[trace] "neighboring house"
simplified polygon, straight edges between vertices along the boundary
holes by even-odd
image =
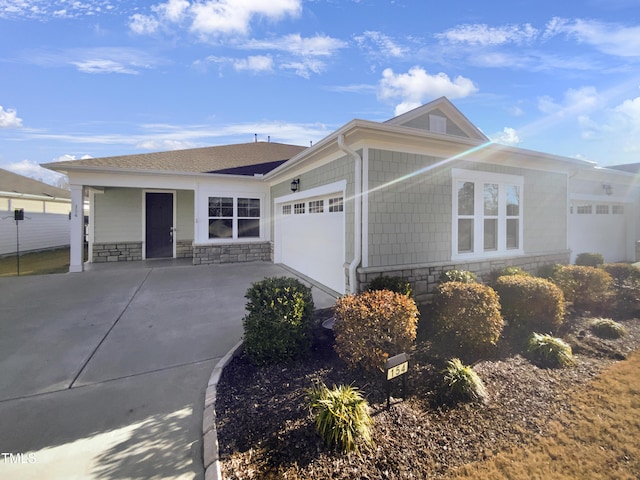
[[[17,248],[17,237],[19,236],[20,246],[20,252],[39,250],[68,246],[70,242],[69,215],[71,208],[70,192],[5,170],[0,169],[0,255],[16,254]],[[25,217],[17,228],[13,213],[17,209],[23,209]]]
[[[161,257],[189,257],[196,264],[267,260],[285,264],[340,294],[359,290],[378,275],[400,275],[412,281],[418,299],[424,299],[437,283],[440,272],[453,268],[467,269],[483,275],[500,266],[517,265],[532,271],[545,264],[570,261],[573,241],[600,232],[589,224],[581,226],[583,233],[575,238],[570,233],[572,204],[585,200],[623,206],[626,227],[624,243],[608,256],[616,260],[635,260],[637,191],[631,174],[597,168],[590,162],[494,144],[444,97],[383,123],[355,119],[309,148],[262,142],[178,151],[52,163],[44,166],[68,174],[74,207],[81,204],[84,190],[89,190],[91,214],[89,241],[91,261],[119,261]],[[80,221],[72,215],[72,271],[82,271]],[[610,181],[615,197],[600,186]]]

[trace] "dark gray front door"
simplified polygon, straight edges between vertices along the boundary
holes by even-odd
[[[147,192],[146,197],[146,258],[158,258],[173,257],[173,193],[163,193]]]

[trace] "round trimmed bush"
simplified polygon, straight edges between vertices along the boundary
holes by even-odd
[[[485,285],[477,283],[447,282],[439,284],[434,293],[433,303],[435,312],[434,321],[434,329],[440,334],[453,337],[460,348],[480,353],[489,349],[497,344],[504,325],[503,319],[501,315],[498,295],[493,289]]]
[[[403,294],[412,297],[413,295],[411,284],[407,281],[400,277],[394,277],[380,276],[373,279],[368,286],[368,290],[389,290],[393,292]]]
[[[382,369],[387,358],[408,351],[416,338],[418,310],[414,300],[405,295],[386,290],[374,290],[339,298],[334,307],[335,324],[333,329],[335,336],[335,349],[339,356],[352,368],[361,367],[370,372],[376,372]]]
[[[575,265],[582,266],[587,266],[596,267],[599,265],[604,264],[604,259],[603,255],[599,253],[585,252],[578,254],[575,261]]]
[[[439,277],[439,282],[442,283],[451,282],[472,283],[476,282],[476,275],[470,271],[460,270],[453,269],[442,273]]]
[[[244,350],[254,363],[260,364],[284,362],[308,354],[310,347],[310,330],[314,307],[311,289],[296,279],[284,277],[277,278],[273,277],[252,284],[245,296],[249,301],[246,306],[247,314],[243,319],[244,333]]]
[[[518,330],[551,332],[555,332],[561,325],[564,319],[565,311],[563,294],[559,287],[547,280],[535,277],[515,275],[516,276],[503,276],[498,278],[494,287],[500,298],[501,309],[504,319],[513,327]]]
[[[552,280],[562,291],[566,300],[572,303],[575,310],[580,311],[591,311],[596,312],[601,311],[607,308],[611,302],[613,282],[612,277],[605,271],[596,267],[567,265],[556,270]]]
[[[492,287],[500,277],[505,276],[521,276],[530,277],[531,274],[523,270],[519,267],[509,266],[498,269],[492,270],[489,275],[489,283]]]
[[[603,270],[610,274],[613,280],[613,289],[615,294],[616,306],[619,313],[629,313],[634,314],[640,307],[640,269],[631,264],[625,263],[612,263],[598,266]]]

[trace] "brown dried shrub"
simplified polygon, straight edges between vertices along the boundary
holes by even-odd
[[[373,290],[343,297],[338,300],[334,307],[335,322],[334,326],[335,342],[335,349],[339,356],[352,368],[361,367],[368,371],[373,372],[383,369],[386,359],[397,354],[408,351],[416,338],[418,310],[414,301],[405,295],[385,290]]]

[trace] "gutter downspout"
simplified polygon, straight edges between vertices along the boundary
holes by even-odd
[[[356,270],[361,262],[362,252],[362,159],[360,155],[344,143],[344,135],[340,134],[337,139],[338,147],[345,153],[351,156],[354,160],[355,169],[354,186],[354,257],[349,266],[349,283],[350,293],[354,294],[358,292],[358,284]]]

